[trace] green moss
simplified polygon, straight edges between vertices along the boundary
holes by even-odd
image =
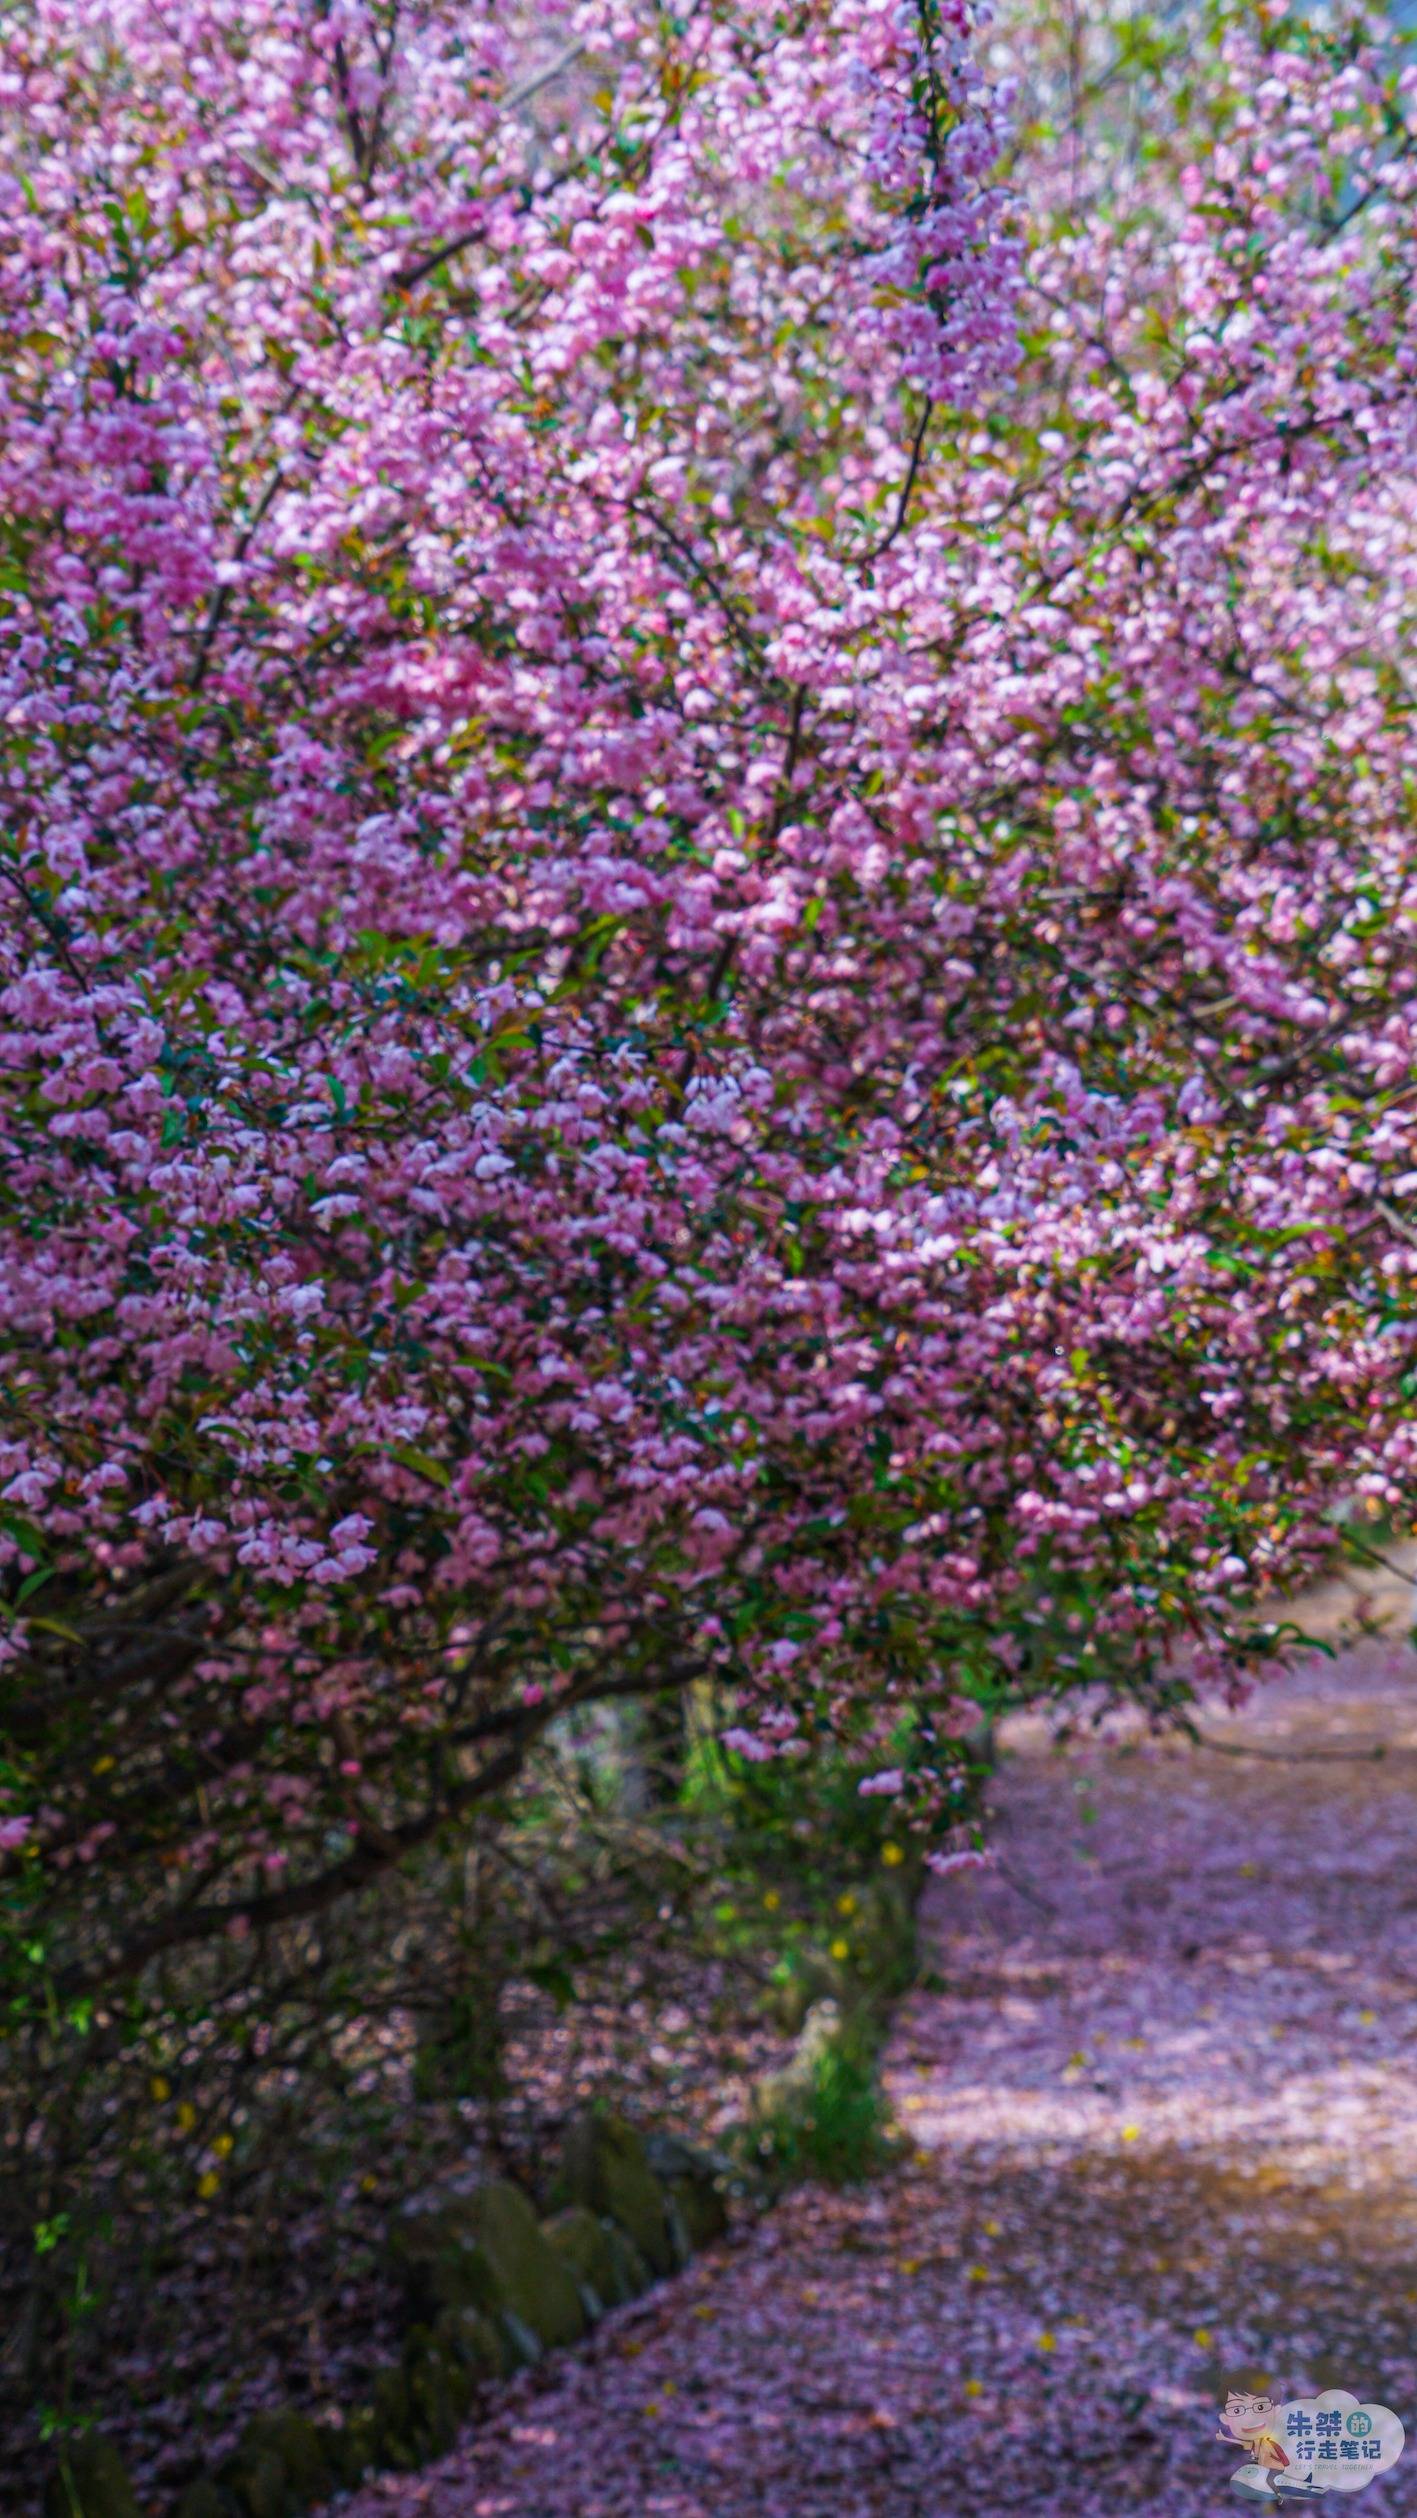
[[[544,2235],[568,2266],[578,2284],[589,2317],[597,2318],[618,2301],[620,2290],[619,2270],[604,2224],[586,2205],[571,2205],[543,2224]]]
[[[585,2332],[587,2321],[574,2274],[544,2236],[532,2206],[516,2186],[495,2181],[479,2189],[467,2199],[471,2230],[498,2277],[502,2303],[548,2346],[573,2342]]]
[[[614,2116],[589,2113],[572,2124],[565,2139],[559,2189],[567,2203],[578,2203],[597,2216],[608,2217],[624,2230],[654,2272],[663,2275],[675,2269],[675,2253],[662,2193],[648,2162],[644,2141],[632,2128]]]

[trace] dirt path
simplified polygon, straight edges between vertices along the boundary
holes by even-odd
[[[511,2396],[444,2464],[421,2477],[367,2488],[359,2518],[394,2508],[462,2518],[969,2518],[1002,2508],[1060,2513],[1240,2511],[1226,2480],[1237,2460],[1215,2439],[1218,2390],[1237,2365],[1270,2372],[1282,2395],[1336,2383],[1385,2400],[1406,2419],[1412,2446],[1365,2506],[1382,2518],[1417,2512],[1417,1659],[1363,1646],[1265,1693],[1244,1715],[1207,1717],[1216,1746],[1198,1750],[1122,1741],[1061,1757],[1036,1725],[1015,1725],[996,1793],[1002,1870],[945,1883],[928,1914],[934,1970],[903,2010],[888,2061],[888,2088],[916,2152],[905,2176],[856,2195],[803,2194]]]

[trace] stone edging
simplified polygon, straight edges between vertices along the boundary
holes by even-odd
[[[593,2109],[568,2128],[546,2220],[519,2187],[497,2180],[415,2202],[396,2215],[388,2239],[408,2318],[401,2358],[376,2372],[367,2398],[342,2423],[316,2422],[293,2406],[257,2414],[216,2469],[188,2483],[171,2518],[296,2518],[378,2470],[412,2471],[448,2452],[467,2419],[478,2387],[538,2361],[547,2350],[580,2340],[608,2310],[626,2304],[726,2232],[729,2188],[745,2182],[734,2161],[666,2133],[640,2134],[618,2117]],[[822,1978],[787,2069],[760,2084],[750,2124],[803,2093],[816,2060],[843,2034],[846,1997],[880,2022],[914,1971],[914,1911],[924,1871],[914,1864],[874,1905],[863,1971],[849,1990],[838,1969]],[[145,2518],[114,2443],[92,2430],[71,2440],[45,2494],[45,2518]]]
[[[220,2466],[188,2484],[172,2518],[294,2518],[378,2469],[412,2470],[448,2451],[459,2433],[480,2383],[510,2375],[558,2346],[578,2341],[611,2308],[627,2303],[725,2232],[731,2164],[670,2134],[642,2136],[614,2116],[591,2112],[569,2128],[553,2192],[556,2210],[542,2221],[525,2194],[507,2181],[493,2181],[419,2202],[396,2216],[388,2243],[402,2286],[408,2321],[401,2358],[375,2373],[368,2398],[341,2424],[316,2422],[292,2406],[256,2415]],[[115,2446],[97,2432],[76,2437],[46,2491],[45,2518],[144,2518]]]

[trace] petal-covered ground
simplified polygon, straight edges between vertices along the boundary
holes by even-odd
[[[768,2518],[940,2518],[1004,2508],[1090,2514],[1145,2508],[1166,2518],[1239,2507],[1227,2480],[1241,2458],[1215,2436],[1227,2373],[1268,2373],[1281,2397],[1338,2384],[1393,2406],[1414,2444],[1365,2506],[1384,2518],[1417,2510],[1417,1660],[1370,1644],[1266,1690],[1240,1715],[1207,1714],[1204,1748],[1121,1737],[1060,1753],[1036,1724],[1015,1725],[996,1791],[1000,1868],[944,1883],[927,1916],[931,1971],[901,2012],[888,2059],[889,2092],[916,2149],[905,2173],[859,2192],[801,2191],[750,2231],[505,2395],[438,2468],[365,2487],[358,2518]]]

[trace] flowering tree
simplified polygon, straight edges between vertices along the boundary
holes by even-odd
[[[945,1813],[972,1703],[1099,1678],[1164,1701],[1179,1633],[1194,1671],[1233,1678],[1269,1641],[1252,1604],[1322,1552],[1338,1497],[1410,1500],[1413,884],[1409,871],[1415,182],[1409,92],[1374,45],[1260,11],[1215,36],[1204,86],[1158,43],[1133,65],[1155,88],[1126,204],[1087,193],[1075,133],[1025,132],[1012,200],[995,175],[1003,136],[962,8],[885,0],[568,6],[555,23],[473,0],[116,0],[102,9],[35,1],[4,36],[0,661],[5,717],[2,1306],[10,1875],[35,1984],[80,2005],[176,1949],[308,1918],[503,1790],[546,1725],[572,1706],[714,1678],[739,1693],[732,1743],[753,1757],[854,1742],[868,1783]],[[1116,165],[1109,28],[1077,48]],[[898,1776],[887,1745],[910,1710],[918,1754]]]

